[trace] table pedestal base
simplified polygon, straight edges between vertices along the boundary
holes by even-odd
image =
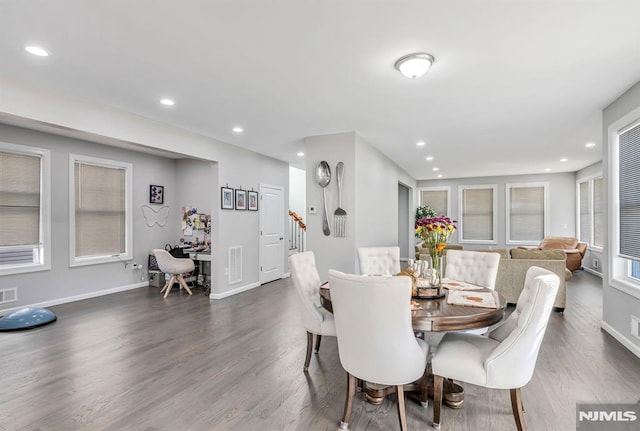
[[[464,402],[464,389],[459,385],[449,379],[444,379],[443,399],[443,403],[450,408],[458,409],[462,407]],[[395,386],[385,386],[366,383],[364,389],[366,401],[376,406],[383,403],[385,397],[396,392]],[[410,384],[404,385],[404,392],[420,392],[420,382],[415,382]],[[429,374],[428,381],[428,396],[433,399],[433,376]]]

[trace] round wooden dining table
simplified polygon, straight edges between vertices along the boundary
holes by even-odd
[[[472,292],[491,292],[496,300],[497,308],[488,308],[449,304],[446,296],[436,299],[426,299],[414,298],[414,302],[418,304],[418,308],[412,310],[412,328],[418,332],[435,332],[465,330],[487,327],[500,321],[503,317],[507,303],[505,297],[494,290],[484,288]],[[321,306],[333,313],[329,285],[325,283],[320,289]],[[447,295],[448,289],[443,289]]]
[[[484,288],[472,292],[490,292],[495,297],[497,308],[489,308],[449,304],[447,300],[449,290],[444,288],[445,296],[437,299],[427,299],[413,298],[414,304],[418,307],[412,307],[412,327],[415,332],[441,332],[484,328],[497,323],[503,319],[507,303],[506,298],[494,290]],[[464,392],[463,387],[445,378],[444,397],[445,405],[455,408],[461,407],[464,400]],[[368,401],[373,404],[380,404],[386,395],[394,392],[394,387],[384,388],[366,388],[366,396]],[[333,313],[329,284],[325,282],[320,289],[320,298],[322,307]],[[405,391],[409,391],[413,388],[405,388]],[[417,385],[413,385],[417,391]]]

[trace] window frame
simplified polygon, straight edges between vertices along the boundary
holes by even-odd
[[[0,151],[10,153],[32,156],[36,155],[40,157],[40,226],[39,230],[40,248],[39,246],[40,260],[38,263],[21,264],[12,266],[0,267],[0,276],[50,270],[51,268],[51,152],[47,149],[22,145],[0,142]]]
[[[589,233],[589,240],[587,241],[589,245],[589,249],[602,253],[604,250],[604,245],[595,245],[595,207],[594,202],[595,191],[594,184],[595,180],[601,179],[604,181],[603,173],[601,172],[581,178],[576,181],[576,232],[579,233],[581,229],[580,214],[580,185],[584,183],[588,183],[588,190],[587,192],[589,201],[588,203],[590,220]],[[606,233],[606,224],[602,228]],[[603,196],[606,191],[603,185]]]
[[[459,215],[457,219],[458,221],[458,242],[462,244],[488,244],[490,245],[497,244],[497,224],[498,198],[497,191],[498,187],[497,184],[484,184],[482,185],[462,185],[458,186],[458,211]],[[492,228],[493,238],[480,240],[464,239],[464,209],[463,198],[465,190],[470,190],[473,189],[491,189],[493,194],[492,202],[493,206]]]
[[[548,233],[550,218],[548,209],[549,207],[549,182],[529,182],[527,183],[509,183],[505,184],[505,223],[506,227],[505,234],[505,244],[510,245],[516,245],[529,246],[538,245]],[[542,237],[538,240],[521,240],[511,239],[510,235],[511,219],[511,209],[510,205],[511,201],[511,197],[510,190],[516,188],[538,188],[543,187],[543,228]]]
[[[452,218],[450,215],[451,213],[451,190],[450,186],[436,186],[432,187],[422,187],[418,188],[418,194],[420,206],[426,203],[422,201],[422,191],[433,192],[437,192],[442,191],[446,192],[446,207],[447,214],[437,214],[440,216],[448,216]]]
[[[133,259],[133,248],[132,229],[133,225],[132,204],[132,189],[133,166],[131,163],[124,162],[76,154],[69,154],[69,266],[73,267],[125,261]],[[86,257],[76,257],[76,231],[75,208],[75,166],[76,162],[88,164],[101,167],[125,169],[125,253]]]
[[[631,277],[631,260],[619,256],[620,237],[619,231],[620,227],[619,218],[620,214],[619,205],[619,135],[640,124],[640,106],[608,126],[608,163],[609,175],[605,184],[605,188],[608,192],[607,210],[609,219],[607,229],[609,242],[604,246],[609,249],[607,279],[609,286],[640,299],[640,280]]]

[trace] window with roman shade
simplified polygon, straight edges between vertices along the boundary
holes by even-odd
[[[605,221],[604,182],[602,176],[598,176],[579,180],[577,183],[578,197],[578,223],[579,241],[590,244],[590,248],[602,248],[604,244],[605,226]]]
[[[606,229],[605,222],[605,211],[604,182],[602,177],[593,179],[593,240],[592,242],[593,246],[601,248],[604,247],[605,229]]]
[[[425,188],[420,189],[420,204],[427,204],[436,211],[437,215],[449,215],[449,187]]]
[[[546,209],[547,183],[528,183],[524,184],[506,184],[506,196],[507,244],[537,244],[544,238],[546,230]]]
[[[464,243],[487,243],[491,244],[496,243],[496,221],[495,216],[496,212],[496,185],[481,186],[459,186],[459,206],[461,216],[459,220],[459,242]]]
[[[579,216],[578,214],[579,226],[579,241],[587,243],[591,243],[592,226],[591,219],[591,210],[590,187],[590,181],[583,181],[578,183]]]
[[[0,275],[48,269],[48,262],[45,266],[45,249],[48,245],[49,216],[48,211],[48,184],[44,187],[44,175],[48,175],[49,151],[4,143],[0,143]]]
[[[129,201],[131,192],[130,187],[131,164],[72,155],[72,163],[73,186],[71,203],[73,202],[71,254],[72,265],[108,262],[114,259],[127,259],[131,249],[131,218]]]

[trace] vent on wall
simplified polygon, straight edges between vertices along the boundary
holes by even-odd
[[[17,301],[17,289],[18,288],[14,287],[13,288],[1,289],[0,292],[0,304],[8,303]]]
[[[242,246],[233,246],[228,249],[228,283],[231,284],[237,283],[242,281]]]

